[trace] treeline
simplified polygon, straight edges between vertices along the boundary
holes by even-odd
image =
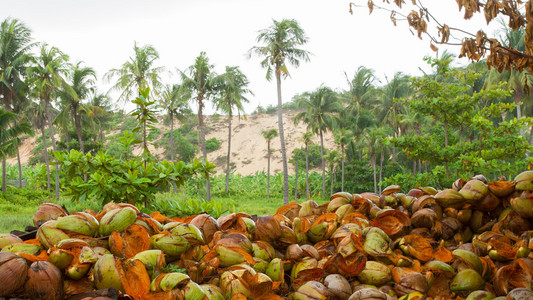
[[[483,62],[460,68],[452,68],[454,56],[446,51],[435,58],[425,58],[433,72],[417,78],[399,72],[381,83],[372,69],[361,66],[351,75],[346,74],[347,85],[342,91],[323,86],[300,94],[284,104],[278,92],[278,107],[257,108],[256,113],[277,111],[279,128],[264,134],[267,143],[279,136],[282,145],[284,202],[289,201],[288,161],[304,170],[307,179],[310,167],[320,166],[322,175],[322,196],[345,190],[352,192],[379,191],[388,184],[449,186],[454,177],[468,177],[480,173],[497,178],[512,175],[530,166],[531,124],[531,98],[526,92],[532,84],[528,74],[511,69],[502,71],[488,70]],[[248,89],[249,81],[237,66],[226,66],[223,73],[217,73],[206,53],[202,52],[189,67],[177,71],[172,77],[173,83],[163,83],[161,76],[166,68],[156,65],[160,54],[151,46],[134,44],[133,54],[126,62],[104,74],[104,80],[114,84],[111,90],[119,93],[118,99],[112,99],[97,88],[97,78],[93,69],[82,62],[71,62],[67,54],[52,46],[34,41],[28,28],[17,19],[5,19],[0,26],[0,157],[3,163],[2,191],[6,189],[5,158],[17,156],[20,165],[19,145],[24,134],[39,134],[42,144],[40,157],[46,164],[48,190],[54,182],[57,198],[60,190],[58,164],[49,164],[57,158],[46,151],[51,144],[53,152],[74,149],[84,154],[99,151],[105,142],[104,131],[125,123],[132,118],[112,109],[132,100],[136,107],[136,121],[132,128],[142,123],[146,126],[128,136],[126,132],[112,148],[141,143],[147,148],[155,110],[165,113],[170,125],[170,132],[164,134],[168,149],[168,160],[174,163],[177,154],[182,159],[191,159],[197,152],[186,144],[194,140],[204,160],[212,142],[205,143],[204,105],[213,104],[217,111],[228,116],[228,144],[226,164],[226,192],[229,184],[231,169],[231,116],[244,113],[243,105],[253,93]],[[289,75],[289,68],[309,60],[308,52],[298,47],[307,44],[307,38],[295,20],[282,20],[259,32],[256,46],[251,47],[248,56],[258,55],[270,81],[276,79],[279,92],[283,79]],[[283,129],[283,108],[300,109],[293,122],[307,124],[307,131],[301,134],[301,146],[290,159],[286,154]],[[523,31],[505,28],[502,43],[519,50],[525,46],[512,41],[523,41]],[[329,131],[335,136],[336,149],[325,149],[324,134]],[[191,122],[191,103],[197,104],[196,120]],[[206,179],[207,200],[210,200],[210,181]],[[180,121],[186,128],[173,128],[176,120]],[[313,136],[319,137],[320,145],[312,145]],[[198,131],[197,139],[192,136],[192,124]],[[122,154],[131,153],[131,149],[121,148]],[[309,197],[308,183],[303,194]]]

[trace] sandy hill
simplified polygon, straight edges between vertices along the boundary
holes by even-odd
[[[231,162],[235,164],[236,172],[244,175],[253,174],[258,171],[266,171],[267,165],[267,143],[261,134],[261,130],[278,129],[278,121],[277,114],[262,114],[243,117],[234,116],[232,122]],[[216,169],[217,175],[223,173],[225,168],[225,159],[227,154],[228,138],[227,118],[223,116],[215,118],[209,115],[206,119],[206,124],[209,129],[205,139],[215,137],[221,141],[220,148],[208,154],[208,160],[218,165]],[[296,112],[284,112],[284,131],[288,157],[291,158],[294,149],[304,146],[299,140],[306,129],[304,124],[294,125],[293,119]],[[271,147],[273,151],[271,159],[271,172],[282,172],[282,164],[279,136],[272,141]],[[27,163],[31,155],[31,151],[36,143],[36,139],[41,137],[37,136],[25,139],[20,148],[21,160],[23,164]],[[324,137],[325,147],[329,149],[335,148],[332,135],[329,131]],[[150,147],[151,152],[163,159],[163,150],[161,146],[157,149]],[[155,126],[160,128],[162,132],[170,128],[161,121]],[[318,135],[312,139],[315,144],[320,144]],[[12,158],[7,161],[12,164],[16,163],[16,158]],[[141,153],[141,148],[134,149],[134,154]],[[294,168],[289,164],[289,173],[293,172]],[[118,131],[111,131],[109,135],[118,133]]]

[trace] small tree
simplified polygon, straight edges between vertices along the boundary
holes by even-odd
[[[269,199],[270,176],[270,168],[271,148],[271,140],[278,136],[278,131],[275,129],[271,129],[269,130],[264,130],[261,132],[264,138],[266,139],[267,143],[267,161],[268,159],[267,168],[267,199]]]
[[[0,158],[2,161],[2,192],[6,192],[6,158],[17,153],[18,146],[21,144],[20,135],[25,134],[32,134],[31,128],[29,124],[25,122],[21,122],[17,123],[18,116],[11,112],[4,110],[0,107]]]

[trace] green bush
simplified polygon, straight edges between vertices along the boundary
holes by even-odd
[[[309,147],[309,168],[315,168],[321,166],[321,154],[320,145],[311,144]],[[289,162],[296,166],[296,158],[298,158],[298,167],[304,170],[306,166],[305,161],[306,163],[305,156],[305,147],[294,150],[291,158]],[[324,155],[326,155],[328,151],[326,148]]]
[[[209,153],[218,150],[220,147],[221,142],[217,139],[214,137],[207,140],[206,140],[205,144],[207,153]]]
[[[168,217],[186,217],[203,213],[207,213],[216,218],[222,215],[234,212],[234,208],[229,207],[226,203],[216,200],[207,201],[197,198],[188,198],[181,194],[166,192],[168,193],[160,193],[156,194],[155,199],[150,205],[150,209],[159,211],[160,212]]]

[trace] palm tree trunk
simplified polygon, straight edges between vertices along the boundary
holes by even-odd
[[[225,192],[227,193],[229,189],[229,185],[230,167],[231,147],[231,139],[232,119],[232,115],[233,114],[229,113],[228,120],[228,151],[227,156],[226,175],[226,179]]]
[[[322,132],[322,130],[320,130],[320,151],[322,167],[322,197],[326,197],[326,164],[324,160],[324,135]]]
[[[323,134],[322,130],[320,130],[320,134],[321,150],[321,158],[322,176],[322,194],[324,198],[325,196],[325,166],[324,151],[323,138]]]
[[[42,124],[41,128],[40,126],[43,141],[44,153],[46,167],[47,173],[47,190],[49,191],[51,188],[50,167],[48,153],[47,144],[45,134],[44,124]]]
[[[295,181],[294,195],[294,199],[295,201],[297,200],[298,184],[298,162],[299,164],[298,156],[296,156],[296,160]]]
[[[288,204],[289,197],[288,184],[288,173],[287,158],[285,144],[283,127],[282,104],[281,84],[281,80],[280,73],[276,72],[277,93],[278,101],[278,118],[279,134],[281,146],[282,159],[283,171],[283,198],[284,204]],[[281,66],[277,65],[275,70],[279,70]]]
[[[342,167],[341,182],[341,192],[344,192],[344,181],[345,163],[345,156],[344,151],[345,153],[344,146],[343,144],[341,147],[342,156],[341,169]]]
[[[381,185],[382,179],[382,172],[383,168],[384,154],[382,150],[380,158],[380,162],[379,179],[379,190],[380,194],[382,190],[382,183]]]
[[[78,113],[77,112],[77,108],[75,107],[73,107],[74,113],[74,118],[76,130],[78,138],[78,142],[80,147],[80,151],[83,153],[85,153],[84,148],[82,136],[81,121],[81,119]]]
[[[19,188],[22,188],[22,170],[21,165],[20,152],[18,146],[17,148],[17,162],[18,168],[19,184]]]
[[[416,169],[417,163],[416,165],[416,160],[413,159],[413,175],[416,175]]]
[[[268,141],[267,148],[267,183],[267,199],[269,199],[269,195],[270,179],[270,158],[271,154],[270,149],[270,141]]]
[[[445,139],[445,147],[449,146],[448,145],[448,126],[447,119],[446,115],[444,115]],[[448,162],[445,163],[446,170],[446,174],[447,180],[449,180],[450,174],[449,165],[448,167]]]
[[[170,161],[173,162],[174,162],[174,148],[173,131],[174,126],[173,121],[173,114],[171,111],[170,116],[170,137],[169,141],[170,145],[169,144],[170,152]]]
[[[308,144],[305,145],[306,149],[306,153],[305,151],[306,159],[306,200],[309,200],[310,193],[309,190],[309,177],[308,179],[309,173],[309,156],[308,158],[309,151]]]
[[[45,101],[46,107],[46,111],[48,122],[50,135],[52,146],[54,153],[56,150],[56,146],[53,127],[52,120],[50,112],[50,105],[49,101]],[[55,166],[55,172],[56,170],[55,177],[55,189],[56,199],[58,202],[60,197],[59,184],[59,167],[57,163]]]
[[[371,156],[373,170],[374,188],[374,192],[377,193],[377,180],[376,163],[376,157],[375,153],[372,153]]]
[[[200,146],[203,156],[204,160],[207,160],[207,153],[205,143],[205,127],[203,115],[203,95],[199,95],[197,99],[198,101],[198,118],[199,122],[200,140]],[[206,178],[206,201],[210,201],[211,199],[210,186],[210,180]]]
[[[5,157],[2,161],[2,192],[4,192],[5,194],[7,187],[6,182],[7,178],[6,173],[6,161]]]
[[[333,161],[330,166],[330,195],[334,194],[333,193],[334,174],[333,173]]]

